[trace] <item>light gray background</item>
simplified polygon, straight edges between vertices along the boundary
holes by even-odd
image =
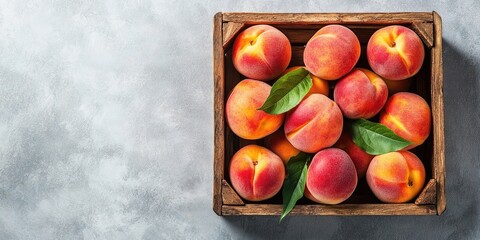
[[[480,153],[478,145],[480,109],[479,104],[480,18],[475,15],[480,7],[478,1],[393,1],[232,1],[116,1],[0,1],[0,239],[178,239],[309,238],[458,239],[480,239],[479,215]],[[443,18],[445,89],[445,113],[447,188],[447,211],[441,216],[405,217],[291,217],[278,225],[278,217],[217,217],[212,210],[213,125],[212,32],[213,15],[219,11],[308,12],[424,11],[438,11]]]

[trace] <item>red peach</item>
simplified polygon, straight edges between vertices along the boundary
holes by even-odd
[[[341,112],[336,103],[331,100],[327,97],[321,94],[312,94],[300,102],[299,105],[287,113],[285,121],[284,130],[287,138],[293,146],[303,152],[314,153],[324,148],[332,146],[339,138],[341,134],[343,126],[343,117]]]
[[[399,152],[392,152],[374,157],[370,164],[366,175],[367,183],[372,191],[379,200],[389,203],[401,203],[409,201],[419,194],[423,187],[425,180],[425,171],[424,166],[420,159],[414,154],[408,151],[401,151]]]
[[[256,145],[247,145],[234,154],[231,160],[229,173],[232,186],[239,195],[243,198],[250,201],[261,201],[272,197],[280,191],[285,177],[285,168],[281,159],[275,154],[266,148]]]
[[[388,91],[387,86],[381,77],[366,69],[359,68],[353,70],[347,75],[338,81],[334,90],[334,99],[342,111],[343,115],[348,118],[353,119],[363,118],[368,119],[373,117],[381,110],[388,98]]]
[[[261,107],[267,98],[270,92],[271,86],[264,82],[249,79],[245,79],[238,83],[233,89],[226,103],[226,116],[228,124],[235,134],[242,138],[251,140],[262,138],[274,132],[281,127],[284,118],[284,114],[273,115],[257,109]]]
[[[350,134],[345,128],[340,138],[334,146],[345,151],[349,155],[353,162],[355,166],[357,173],[359,179],[364,177],[370,163],[374,156],[367,153],[359,147],[354,143]]]
[[[352,70],[360,56],[360,42],[354,33],[346,27],[339,25],[327,25],[319,30],[307,43],[303,55],[304,62],[308,71],[322,79],[327,80],[335,80],[343,76]]]
[[[389,128],[399,136],[413,143],[404,149],[405,150],[411,149],[423,143],[428,137],[430,133],[431,123],[431,113],[429,105],[423,98],[416,94],[405,92],[400,92],[391,96],[387,101],[380,115],[379,122]]]
[[[370,67],[379,75],[390,80],[402,80],[414,76],[420,69],[423,63],[425,54],[423,44],[421,40],[416,33],[407,27],[396,25],[392,25],[378,30],[373,34],[369,40],[367,47],[367,57]]]
[[[346,152],[340,149],[334,148],[330,148],[319,151],[312,160],[308,169],[306,183],[308,190],[307,195],[311,195],[313,201],[326,204],[337,204],[342,202],[349,198],[355,190],[358,181],[355,166]]]
[[[232,54],[234,67],[243,75],[249,78],[260,80],[270,80],[280,75],[288,66],[291,59],[292,52],[290,43],[287,37],[279,30],[269,25],[256,25],[246,29],[237,36],[233,45],[233,50]]]

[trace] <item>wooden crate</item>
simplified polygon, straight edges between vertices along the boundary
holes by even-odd
[[[244,77],[235,70],[232,63],[232,43],[238,33],[249,26],[259,24],[269,24],[279,29],[288,37],[292,45],[292,59],[290,65],[303,65],[303,52],[305,44],[316,31],[327,24],[339,24],[349,27],[359,38],[362,48],[362,53],[357,66],[368,68],[365,51],[369,37],[379,28],[393,24],[406,26],[414,30],[424,42],[426,53],[425,61],[410,90],[422,96],[430,105],[432,109],[433,130],[425,143],[413,150],[425,164],[427,181],[421,194],[413,201],[401,204],[388,204],[379,202],[369,190],[365,180],[360,180],[355,192],[346,202],[336,205],[327,205],[317,204],[303,198],[297,204],[290,214],[296,215],[440,215],[445,211],[446,205],[445,190],[443,86],[441,17],[435,12],[408,12],[404,13],[217,13],[214,17],[213,46],[214,54],[214,172],[213,197],[213,210],[219,215],[280,215],[282,210],[281,192],[271,199],[260,202],[244,202],[230,185],[228,173],[229,162],[234,153],[244,145],[253,144],[263,145],[263,140],[249,141],[241,139],[232,132],[225,121],[225,103],[232,88]]]

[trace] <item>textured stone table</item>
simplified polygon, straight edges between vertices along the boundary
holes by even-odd
[[[328,4],[317,1],[188,1],[55,1],[0,1],[0,239],[222,239],[257,238],[294,239],[298,238],[369,239],[480,239],[480,233],[480,165],[478,141],[480,134],[480,82],[480,36],[479,17],[475,15],[480,6],[477,0],[458,1],[434,0],[413,4],[397,1],[338,1]],[[433,11],[438,11],[443,18],[444,50],[447,193],[447,210],[442,216],[400,217],[291,217],[278,225],[278,217],[217,217],[212,210],[213,127],[212,30],[213,15],[219,11],[312,12]]]

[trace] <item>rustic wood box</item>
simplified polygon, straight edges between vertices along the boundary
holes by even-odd
[[[317,204],[303,198],[297,204],[290,214],[295,215],[441,215],[446,209],[445,187],[443,86],[441,17],[435,12],[409,12],[407,13],[217,13],[214,17],[213,46],[214,60],[214,163],[213,210],[219,215],[280,215],[282,211],[282,201],[281,192],[271,199],[260,202],[251,202],[243,201],[229,184],[228,168],[230,159],[237,150],[244,146],[252,143],[262,145],[264,140],[249,141],[241,139],[230,130],[225,119],[225,103],[232,88],[244,77],[235,70],[232,63],[232,43],[238,33],[249,26],[259,24],[269,24],[281,30],[291,41],[293,54],[290,66],[303,65],[303,52],[305,44],[316,31],[327,24],[340,24],[349,27],[359,38],[362,48],[362,54],[357,66],[368,68],[365,51],[369,38],[378,28],[395,24],[411,28],[419,35],[424,43],[426,54],[425,61],[410,90],[424,97],[432,109],[432,132],[426,142],[413,150],[424,163],[426,170],[426,182],[423,190],[419,196],[411,202],[400,204],[387,204],[379,202],[370,191],[364,180],[359,181],[356,191],[346,202],[336,205],[327,205]]]

